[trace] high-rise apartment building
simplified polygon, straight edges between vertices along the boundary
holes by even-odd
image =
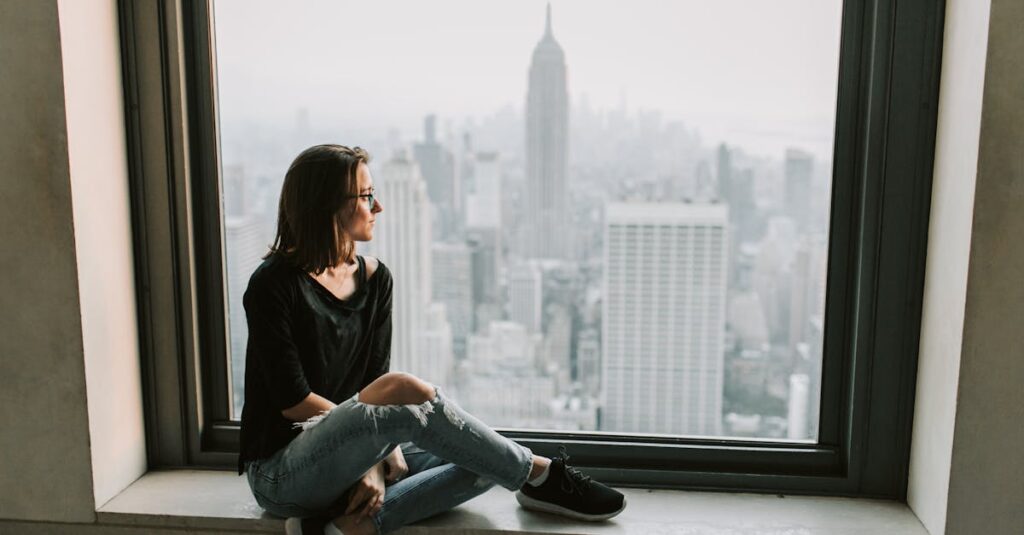
[[[726,282],[728,208],[719,204],[699,205],[679,203],[614,203],[607,207],[605,232],[606,240],[602,334],[601,388],[603,397],[601,429],[606,431],[702,435],[721,434]]]
[[[550,5],[547,11],[545,34],[534,49],[529,72],[529,82],[526,106],[526,218],[529,229],[525,237],[528,256],[540,258],[568,258],[571,241],[567,205],[569,103],[566,82],[565,52],[553,36]]]
[[[431,272],[432,248],[430,214],[431,207],[425,183],[416,164],[404,155],[396,155],[375,173],[375,185],[387,210],[380,215],[373,241],[366,243],[366,251],[378,257],[390,270],[394,279],[392,353],[392,369],[417,374],[430,369],[416,343],[423,330],[424,314],[431,299]]]

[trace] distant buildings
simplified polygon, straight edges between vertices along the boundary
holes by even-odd
[[[465,356],[466,337],[474,330],[475,300],[474,287],[472,283],[473,265],[473,251],[467,244],[435,242],[432,249],[432,287],[434,300],[445,305],[447,318],[451,326],[453,349],[455,355],[460,358]]]
[[[508,277],[508,291],[509,319],[524,326],[531,333],[538,334],[542,332],[541,322],[542,318],[542,272],[535,263],[523,263],[511,268]]]
[[[726,283],[726,265],[728,212],[725,206],[672,203],[618,203],[609,205],[606,214],[606,241],[604,290],[601,429],[606,431],[703,435],[721,434]]]
[[[262,256],[267,253],[269,243],[259,217],[252,210],[253,188],[247,187],[244,168],[237,166],[225,166],[223,179],[226,188],[230,187],[233,194],[225,199],[224,212],[225,269],[228,310],[230,360],[232,373],[244,376],[248,329],[242,298],[252,274],[262,262]],[[233,389],[233,408],[238,417],[244,398],[244,385],[239,383]]]
[[[570,122],[566,55],[553,33],[549,7],[544,33],[532,52],[523,114],[510,105],[492,116],[444,120],[459,129],[438,136],[438,117],[425,116],[422,135],[410,143],[395,124],[386,137],[366,141],[376,151],[398,147],[399,155],[371,165],[385,210],[372,243],[359,244],[360,251],[379,256],[394,274],[392,366],[445,386],[472,412],[494,426],[711,436],[716,435],[804,439],[817,437],[823,337],[829,182],[816,173],[812,155],[794,147],[773,157],[747,153],[738,145],[703,146],[699,130],[654,110],[627,110],[624,97],[617,109],[592,109],[583,93]],[[236,409],[240,406],[246,330],[240,295],[272,236],[281,158],[280,147],[266,145],[246,159],[251,178],[237,165],[224,165],[224,225],[232,368]],[[313,132],[309,112],[300,110],[290,143],[331,132]]]
[[[786,149],[784,172],[785,176],[784,193],[784,211],[795,223],[799,230],[806,231],[812,219],[811,206],[812,188],[813,158],[811,154],[795,148]]]
[[[436,136],[436,116],[428,115],[424,120],[424,140],[413,147],[414,156],[427,187],[427,192],[433,207],[437,209],[432,215],[435,224],[433,228],[438,238],[443,238],[454,232],[456,223],[456,213],[453,209],[456,204],[454,156],[438,142]]]
[[[466,383],[460,390],[462,404],[483,421],[493,426],[542,428],[548,425],[551,413],[550,401],[557,395],[554,379],[537,372],[536,359],[539,336],[529,333],[521,324],[505,321],[490,322],[485,332],[469,336],[468,355],[469,371]]]

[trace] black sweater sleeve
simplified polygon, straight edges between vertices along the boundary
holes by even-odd
[[[248,321],[250,365],[256,368],[256,376],[264,383],[271,407],[278,411],[292,407],[307,397],[311,391],[302,368],[297,347],[293,338],[293,311],[297,290],[277,280],[252,280],[243,297],[243,303]]]
[[[382,262],[377,269],[376,276],[381,277],[376,310],[369,347],[368,365],[360,386],[360,390],[390,370],[390,357],[392,330],[392,301],[393,281],[390,273]]]

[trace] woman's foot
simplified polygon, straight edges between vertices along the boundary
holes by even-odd
[[[625,508],[626,502],[623,494],[584,475],[575,468],[566,464],[568,457],[563,446],[559,448],[561,456],[552,459],[546,479],[537,486],[530,483],[525,484],[515,496],[523,508],[557,514],[580,520],[593,521],[607,520],[619,514]]]

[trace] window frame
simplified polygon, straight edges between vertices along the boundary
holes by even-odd
[[[567,444],[575,462],[605,481],[626,486],[756,491],[880,497],[905,500],[915,388],[945,3],[923,0],[846,0],[843,5],[834,149],[819,430],[818,442],[799,443],[727,438],[641,437],[609,433],[501,431],[540,454],[555,455],[558,444]],[[219,168],[215,64],[211,0],[119,0],[119,5],[148,458],[151,467],[235,468],[239,424],[228,419],[230,403]]]

